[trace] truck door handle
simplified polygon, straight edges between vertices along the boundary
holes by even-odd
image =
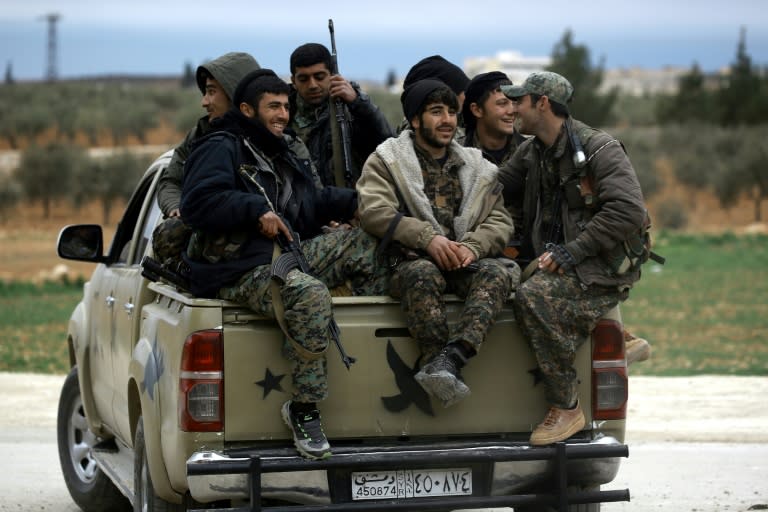
[[[113,296],[109,295],[110,296],[107,296],[105,300],[106,306],[108,308],[113,308],[115,302],[115,298]]]
[[[126,313],[130,316],[131,316],[135,306],[133,303],[127,302],[123,306]]]

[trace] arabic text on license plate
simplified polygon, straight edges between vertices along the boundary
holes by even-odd
[[[472,472],[471,468],[445,469],[440,469],[406,470],[399,470],[372,472],[355,472],[351,474],[352,494],[353,500],[426,497],[441,496],[472,495]]]

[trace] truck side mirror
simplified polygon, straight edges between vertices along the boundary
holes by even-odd
[[[57,252],[59,257],[67,259],[99,263],[105,261],[103,254],[103,235],[101,226],[92,224],[83,224],[79,225],[70,225],[63,228],[59,235],[57,245]]]

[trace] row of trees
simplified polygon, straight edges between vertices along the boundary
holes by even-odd
[[[753,201],[755,221],[762,221],[761,205],[768,197],[768,106],[768,71],[753,64],[746,47],[746,31],[741,30],[735,58],[727,74],[711,78],[705,76],[697,65],[679,79],[677,94],[655,98],[651,103],[656,121],[664,129],[648,130],[621,130],[621,136],[629,151],[647,198],[653,195],[661,184],[655,169],[658,159],[665,158],[673,163],[677,180],[695,188],[712,190],[724,207],[729,207],[746,195]],[[628,112],[619,110],[618,90],[601,95],[597,92],[603,80],[603,64],[592,67],[588,47],[574,43],[572,33],[568,30],[554,49],[552,63],[549,69],[568,77],[577,92],[570,106],[574,116],[594,126],[608,126],[620,116],[626,120]]]
[[[768,123],[768,74],[751,63],[742,31],[730,73],[714,81],[695,66],[681,78],[679,92],[670,96],[636,98],[622,97],[617,90],[599,94],[604,72],[602,60],[595,66],[588,47],[576,43],[569,29],[553,48],[551,69],[569,78],[577,91],[570,107],[573,116],[594,126],[609,126],[620,120],[622,127],[608,128],[626,144],[647,198],[652,197],[663,184],[657,171],[661,159],[672,162],[678,179],[689,186],[712,189],[726,208],[747,193],[755,202],[755,220],[761,220],[760,205],[768,196],[768,140],[764,136]],[[88,159],[81,146],[99,145],[105,139],[114,146],[124,146],[128,139],[146,143],[147,132],[163,121],[176,129],[178,141],[201,114],[198,91],[194,86],[178,87],[105,82],[96,83],[14,84],[0,87],[0,136],[13,148],[26,147],[18,171],[0,182],[0,213],[21,196],[42,202],[45,216],[50,212],[50,200],[67,196],[77,205],[95,197],[102,201],[105,219],[109,218],[112,201],[131,192],[137,173],[145,168],[127,153],[106,161]],[[369,91],[389,120],[396,124],[402,118],[398,95],[382,91]],[[185,74],[188,82],[192,76],[190,65]]]
[[[114,203],[128,199],[140,177],[149,164],[149,160],[129,151],[120,151],[108,157],[93,157],[77,146],[54,141],[44,146],[33,145],[24,150],[19,167],[9,175],[0,178],[0,221],[6,222],[13,208],[22,200],[38,202],[42,205],[44,219],[49,218],[53,201],[64,200],[76,209],[96,199],[101,203],[103,224],[109,224]]]

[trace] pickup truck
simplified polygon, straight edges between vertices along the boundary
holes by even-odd
[[[58,448],[63,475],[72,498],[85,511],[110,510],[167,511],[218,509],[233,511],[284,510],[443,510],[512,507],[516,510],[598,511],[602,502],[629,501],[629,490],[600,490],[601,485],[612,482],[629,450],[624,442],[628,379],[619,309],[604,318],[578,353],[579,394],[587,417],[586,429],[566,441],[543,447],[530,447],[528,437],[547,409],[532,353],[517,327],[511,306],[504,309],[490,334],[481,355],[465,368],[464,376],[473,394],[447,410],[428,396],[414,380],[418,350],[409,333],[397,300],[384,296],[334,297],[334,312],[346,350],[358,360],[349,370],[329,351],[330,398],[320,404],[334,456],[320,461],[303,460],[296,452],[278,411],[291,392],[289,364],[280,354],[283,335],[277,323],[233,302],[195,297],[176,285],[144,277],[141,261],[152,254],[151,236],[161,217],[155,196],[157,180],[172,155],[169,151],[152,163],[134,191],[109,247],[105,250],[102,227],[91,224],[65,226],[58,237],[59,257],[97,264],[69,321],[67,340],[71,370],[63,385],[58,408]],[[461,304],[455,296],[445,296],[452,316]]]

